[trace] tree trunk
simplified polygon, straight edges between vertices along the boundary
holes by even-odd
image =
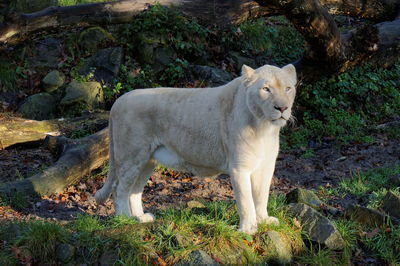
[[[148,8],[148,6],[155,3],[151,0],[125,0],[117,2],[88,4],[62,7],[50,7],[41,11],[29,14],[21,14],[13,12],[6,14],[5,21],[0,27],[0,45],[13,44],[20,42],[28,38],[31,33],[49,29],[56,29],[63,26],[82,26],[118,23],[125,23],[130,21],[140,12]],[[187,0],[158,0],[160,4],[166,6],[178,6],[182,10],[184,14],[190,17],[195,17],[211,25],[216,24],[224,26],[241,22],[249,18],[276,15],[280,14],[279,8],[285,5],[294,7],[298,5],[296,1],[273,1],[229,0],[207,0],[203,1]],[[396,16],[399,5],[399,0],[374,0],[370,1],[360,0],[343,1],[337,0],[322,0],[322,5],[325,5],[332,14],[344,14],[379,20],[385,19],[390,20]],[[298,8],[293,12],[302,12]],[[278,2],[286,3],[280,5]]]
[[[49,195],[55,193],[61,192],[67,187],[76,183],[93,170],[98,168],[105,164],[108,159],[108,127],[96,133],[78,140],[73,140],[62,137],[47,137],[47,143],[55,152],[62,151],[62,154],[56,163],[42,172],[24,180],[6,184],[0,187],[0,193],[10,194],[16,191],[29,195]]]
[[[272,6],[280,10],[281,14],[284,14],[292,24],[303,36],[306,41],[306,52],[302,59],[296,62],[296,68],[300,76],[310,79],[323,75],[329,75],[346,71],[356,64],[362,63],[368,60],[381,63],[386,66],[396,61],[399,56],[400,49],[399,45],[400,35],[400,19],[389,22],[381,23],[374,26],[367,25],[355,31],[352,31],[342,36],[333,18],[324,7],[319,0],[304,0],[294,1],[272,0],[255,0],[262,6],[267,7]],[[383,61],[388,58],[392,56],[388,63]],[[396,1],[397,7],[400,1]]]

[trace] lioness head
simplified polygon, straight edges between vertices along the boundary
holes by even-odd
[[[246,92],[246,97],[247,104],[252,114],[259,119],[270,121],[273,125],[284,126],[291,116],[292,106],[294,101],[296,90],[295,86],[297,82],[296,72],[295,68],[291,63],[283,68],[279,68],[274,66],[266,65],[256,69],[243,65],[242,69],[243,85]]]

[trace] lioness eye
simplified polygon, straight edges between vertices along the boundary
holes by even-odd
[[[271,92],[270,88],[266,87],[264,87],[263,90],[270,93]]]
[[[286,92],[290,92],[291,88],[292,87],[286,87],[285,91],[286,89]]]

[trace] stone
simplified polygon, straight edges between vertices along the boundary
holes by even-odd
[[[51,92],[56,91],[59,87],[63,85],[65,78],[64,74],[56,70],[54,70],[50,72],[42,79],[43,89],[44,87],[45,91],[50,93]]]
[[[82,31],[79,35],[78,41],[79,45],[83,51],[92,52],[94,52],[98,50],[100,46],[104,45],[115,40],[112,35],[112,34],[108,32],[102,28],[97,26],[98,27],[91,27],[86,29]]]
[[[75,247],[72,245],[63,243],[56,246],[56,256],[57,260],[63,263],[69,262],[74,256],[75,251]]]
[[[396,187],[394,188],[400,187],[400,175],[395,176],[391,177],[388,181],[388,187]]]
[[[362,206],[356,205],[351,205],[353,204],[349,205],[345,212],[345,216],[351,219],[353,219],[357,222],[370,227],[380,227],[385,225],[388,224],[389,216],[386,215],[376,210],[370,209]],[[391,219],[391,220],[393,224],[400,224],[398,220],[394,218]]]
[[[300,188],[297,188],[293,190],[286,194],[286,199],[287,203],[302,203],[307,204],[307,205],[316,209],[319,209],[320,207],[323,203],[311,190],[308,190]]]
[[[96,82],[83,82],[81,83],[74,80],[67,86],[64,98],[61,100],[60,105],[63,114],[72,115],[79,115],[85,110],[92,110],[104,107],[104,102],[103,91],[100,83]]]
[[[24,103],[19,107],[18,112],[22,114],[25,118],[37,120],[46,120],[55,118],[57,109],[57,103],[54,97],[48,93],[40,93],[28,97]]]
[[[119,258],[117,250],[111,249],[110,250],[106,250],[101,256],[99,261],[101,266],[111,266],[115,264],[115,263],[118,259]]]
[[[209,87],[221,86],[229,82],[233,79],[232,75],[228,72],[215,67],[206,66],[198,65],[193,65],[195,66],[191,66],[191,70],[195,78],[205,81]]]
[[[179,266],[177,265],[182,266],[196,265],[203,266],[213,266],[220,265],[214,261],[205,251],[201,250],[197,250],[190,253],[185,260],[181,261],[174,265]]]
[[[285,244],[282,240],[278,232],[274,231],[269,231],[260,237],[262,245],[265,249],[267,254],[269,263],[283,265],[290,264],[293,258],[290,243]]]
[[[44,9],[50,6],[57,6],[58,4],[58,0],[16,0],[15,3],[16,10],[23,13],[30,13],[39,11]]]
[[[35,55],[29,59],[30,66],[34,68],[57,68],[58,64],[58,59],[61,55],[62,51],[61,46],[61,41],[57,39],[53,38],[50,38],[39,41],[35,49]]]
[[[119,47],[111,47],[100,50],[94,55],[87,60],[78,71],[79,75],[85,76],[89,74],[94,70],[94,76],[97,81],[103,83],[107,83],[111,84],[118,74],[119,72],[123,57],[123,48]]]
[[[400,197],[396,195],[390,191],[388,191],[382,201],[382,206],[383,210],[389,214],[392,218],[400,219]]]
[[[292,203],[288,205],[288,213],[291,217],[295,218],[299,221],[302,228],[311,240],[328,248],[334,250],[342,250],[344,247],[344,241],[332,222],[317,211],[307,205],[303,203]]]
[[[229,54],[229,55],[235,62],[235,66],[237,71],[240,71],[243,65],[246,65],[253,68],[257,68],[257,65],[254,59],[248,57],[242,56],[239,52],[231,51]]]

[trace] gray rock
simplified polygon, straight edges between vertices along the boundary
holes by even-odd
[[[63,114],[72,115],[79,115],[85,110],[93,110],[98,108],[102,108],[104,105],[103,91],[100,83],[96,82],[84,82],[80,83],[74,80],[67,86],[65,95],[63,99],[61,100],[60,105]]]
[[[269,263],[283,265],[289,264],[292,260],[292,253],[290,244],[285,244],[282,240],[278,232],[274,231],[268,231],[262,236],[261,237],[261,242],[267,253]]]
[[[74,257],[75,247],[69,244],[63,244],[65,243],[57,245],[56,250],[56,257],[60,262],[64,263],[68,262]]]
[[[388,191],[383,199],[382,209],[383,208],[393,219],[393,217],[399,219],[400,219],[400,197],[396,195],[390,191]]]
[[[60,40],[52,38],[48,38],[40,41],[39,42],[36,46],[35,52],[35,56],[31,58],[30,57],[29,63],[30,61],[30,66],[36,68],[56,68],[58,65],[58,59],[61,55],[62,50],[61,48],[61,44]]]
[[[191,70],[195,78],[202,80],[204,80],[207,84],[207,86],[212,87],[223,85],[229,82],[233,79],[232,75],[228,72],[214,67],[198,65],[193,65],[195,66],[191,66]]]
[[[57,6],[58,4],[58,0],[16,0],[15,3],[16,10],[17,10],[23,13],[30,13],[39,11],[44,9],[50,6]]]
[[[213,266],[220,265],[214,261],[207,253],[202,250],[197,250],[192,252],[191,252],[185,260],[180,262],[174,265],[185,266],[194,265],[205,266],[209,266],[209,265]]]
[[[92,52],[97,51],[100,46],[112,41],[114,41],[114,39],[112,35],[101,27],[91,27],[82,31],[79,36],[78,42],[81,48],[85,51]]]
[[[56,70],[53,70],[46,75],[42,81],[43,85],[43,87],[46,91],[47,92],[52,92],[56,90],[61,86],[63,85],[65,78],[64,74],[61,73]]]
[[[23,114],[23,116],[30,119],[39,120],[43,120],[52,119],[56,117],[57,103],[54,97],[47,93],[40,93],[31,96],[27,98],[24,104],[22,104],[18,110],[19,113]]]
[[[389,179],[388,182],[388,187],[400,187],[400,175],[396,176],[394,176]]]
[[[94,76],[97,81],[103,83],[112,83],[113,79],[117,76],[122,62],[123,54],[123,48],[119,47],[113,47],[100,50],[94,55],[90,58],[84,64],[78,71],[79,74],[85,76],[89,74],[94,68]]]
[[[318,209],[320,208],[321,204],[323,204],[323,203],[312,191],[300,188],[297,188],[293,190],[286,194],[286,199],[287,203],[302,203],[306,204],[311,207]]]
[[[245,65],[249,66],[253,68],[257,68],[257,66],[255,60],[251,58],[243,56],[238,52],[235,52],[233,51],[229,53],[229,55],[235,62],[235,66],[238,71],[240,71],[243,65]]]
[[[380,227],[388,223],[389,217],[390,216],[385,215],[385,214],[378,211],[361,206],[357,205],[349,205],[345,212],[345,216],[353,219],[357,222],[370,227]],[[398,220],[394,218],[391,219],[393,224],[399,224]]]
[[[344,247],[344,241],[332,222],[317,211],[305,204],[301,203],[293,203],[288,205],[288,214],[293,217],[297,219],[300,223],[303,230],[307,233],[311,240],[316,242],[333,250],[342,250]]]
[[[111,266],[115,264],[115,263],[118,259],[119,258],[118,253],[116,250],[106,250],[101,256],[99,261],[101,266]]]

